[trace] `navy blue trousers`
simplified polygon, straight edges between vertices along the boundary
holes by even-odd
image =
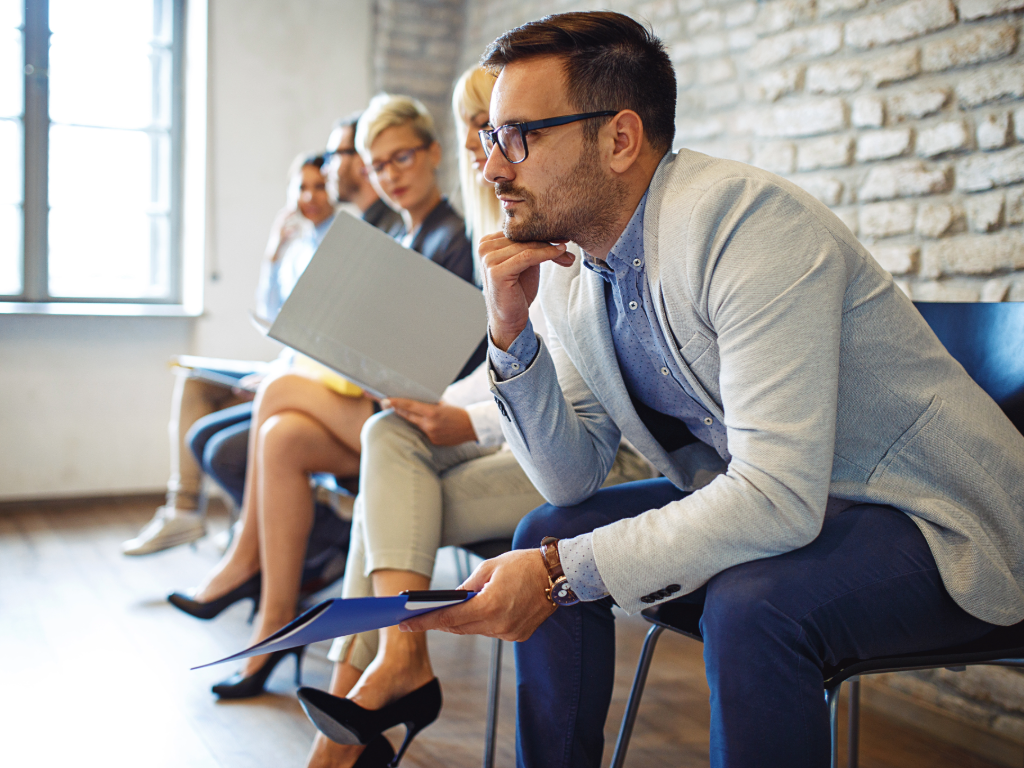
[[[196,420],[186,435],[186,441],[203,470],[221,486],[233,499],[240,509],[242,503],[247,459],[248,436],[253,404],[246,402],[215,412]]]
[[[809,546],[777,556],[738,565],[716,575],[703,588],[677,599],[704,605],[701,626],[711,709],[710,755],[712,767],[826,768],[831,760],[828,715],[823,692],[823,668],[840,660],[921,651],[977,639],[994,628],[964,612],[947,593],[923,536],[908,516],[892,507],[859,505],[826,520],[819,536]],[[532,768],[600,766],[603,747],[603,732],[613,684],[615,640],[610,598],[558,610],[526,641],[515,645],[517,680],[517,765]],[[566,539],[686,496],[664,478],[625,484],[602,490],[575,507],[541,506],[526,516],[516,530],[514,548],[537,547],[544,535]]]

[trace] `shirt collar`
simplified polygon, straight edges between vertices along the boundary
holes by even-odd
[[[638,272],[643,269],[643,233],[645,210],[649,189],[644,194],[626,226],[609,253],[606,260],[602,262],[583,251],[583,264],[606,280],[610,282],[615,274],[630,269]],[[632,253],[636,254],[632,260],[626,260],[618,256],[628,249]]]

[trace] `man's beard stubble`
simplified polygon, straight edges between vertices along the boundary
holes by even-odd
[[[626,196],[625,186],[602,173],[597,161],[595,152],[588,152],[586,145],[580,159],[569,174],[538,197],[508,181],[495,183],[495,195],[508,195],[522,200],[521,208],[526,208],[525,215],[506,211],[503,229],[506,238],[516,242],[548,242],[573,241],[587,250],[609,239],[618,208]]]

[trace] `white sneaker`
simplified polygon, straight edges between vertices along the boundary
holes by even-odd
[[[150,554],[183,544],[193,542],[203,537],[206,531],[202,516],[195,512],[179,510],[166,506],[158,508],[153,518],[140,532],[136,537],[122,543],[123,554],[135,556]]]

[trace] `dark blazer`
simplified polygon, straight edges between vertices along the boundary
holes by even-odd
[[[382,200],[378,198],[362,215],[363,220],[387,233],[396,226],[401,224],[401,217]]]
[[[429,213],[412,242],[411,248],[420,253],[468,282],[473,282],[473,260],[471,244],[465,233],[465,224],[462,218],[443,197],[436,207]],[[407,234],[404,224],[400,222],[388,231],[388,235],[400,241]]]

